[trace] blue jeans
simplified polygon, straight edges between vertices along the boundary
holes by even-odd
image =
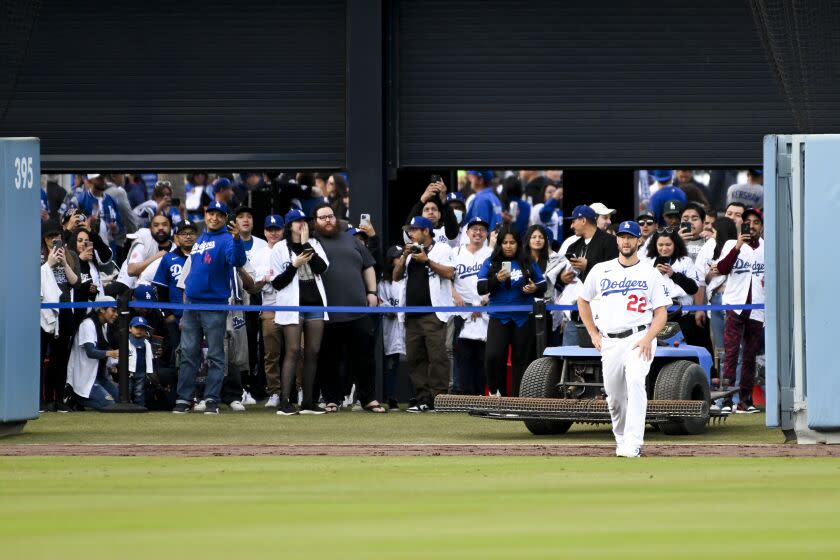
[[[219,403],[225,368],[225,338],[228,311],[205,311],[185,310],[181,322],[181,362],[178,376],[177,403],[191,404],[196,383],[196,378],[200,362],[202,335],[206,338],[208,351],[207,356],[208,367],[207,378],[203,398]]]
[[[119,390],[116,384],[110,378],[107,373],[99,373],[87,399],[76,394],[77,400],[83,407],[101,410],[113,406],[119,397]]]
[[[576,324],[571,320],[566,322],[563,331],[562,346],[579,346],[579,336]]]

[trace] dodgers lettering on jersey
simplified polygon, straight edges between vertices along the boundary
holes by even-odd
[[[216,244],[214,239],[209,241],[205,241],[200,243],[196,243],[193,247],[191,251],[191,255],[194,254],[201,254],[206,251],[215,248]]]
[[[750,273],[757,276],[765,275],[765,264],[762,262],[750,262],[739,257],[736,260],[730,273],[733,274],[739,274]]]
[[[476,276],[480,270],[483,263],[477,262],[471,265],[460,263],[456,265],[456,274],[457,278],[462,280],[469,277]]]
[[[648,287],[647,281],[643,280],[632,280],[625,277],[619,281],[615,281],[608,278],[602,279],[600,283],[601,295],[602,297],[614,293],[621,293],[622,295],[626,295],[631,291],[647,291]]]
[[[641,261],[635,265],[628,267],[622,266],[616,258],[596,265],[592,268],[585,281],[580,297],[585,300],[591,302],[595,324],[602,333],[613,333],[644,325],[650,325],[653,319],[653,309],[671,304],[671,298],[659,271]]]

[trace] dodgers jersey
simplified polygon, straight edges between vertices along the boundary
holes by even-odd
[[[593,312],[595,324],[602,333],[617,333],[634,327],[651,325],[653,317],[653,310],[659,307],[672,305],[671,298],[658,270],[640,261],[633,266],[625,267],[616,259],[596,264],[587,275],[580,297],[589,302],[598,299],[597,313],[593,305]]]

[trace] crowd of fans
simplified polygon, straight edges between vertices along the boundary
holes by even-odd
[[[579,320],[576,311],[553,311],[540,326],[529,311],[506,311],[499,306],[532,305],[537,298],[556,304],[574,304],[588,272],[595,264],[618,257],[612,226],[616,211],[599,202],[578,206],[564,216],[562,171],[528,171],[498,175],[491,171],[466,171],[453,190],[435,175],[407,215],[400,243],[383,248],[371,220],[347,224],[351,193],[345,176],[302,173],[272,177],[257,173],[212,176],[200,171],[187,176],[184,200],[173,197],[173,184],[161,179],[150,190],[139,174],[77,175],[70,192],[49,181],[42,190],[41,302],[140,301],[150,305],[131,308],[128,361],[132,402],[154,409],[218,414],[221,404],[238,413],[259,402],[281,415],[334,413],[347,406],[377,414],[399,409],[399,363],[407,362],[412,394],[405,411],[420,413],[434,410],[434,397],[442,393],[517,395],[524,370],[535,357],[536,328],[546,329],[549,345],[577,345]],[[712,208],[716,196],[689,171],[653,170],[644,172],[644,191],[637,217],[644,241],[642,259],[662,274],[676,305],[764,303],[764,268],[761,170],[749,170],[746,183],[729,186],[724,207]],[[114,326],[117,310],[107,307],[41,310],[42,410],[106,409],[119,399],[113,375],[119,354]],[[719,403],[724,412],[751,412],[756,359],[763,345],[763,311],[678,311],[679,322],[688,342],[706,347],[721,360],[714,377],[741,387],[734,399]],[[465,307],[466,312],[380,313],[306,311],[322,307]],[[295,311],[236,311],[211,307],[220,304],[302,307]],[[382,337],[384,382],[381,395],[375,392],[375,352]],[[191,304],[199,308],[155,308],[153,303]]]

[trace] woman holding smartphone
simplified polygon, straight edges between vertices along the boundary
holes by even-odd
[[[298,209],[291,209],[285,216],[284,238],[272,248],[270,269],[281,272],[270,282],[277,292],[275,304],[279,306],[327,306],[327,301],[321,276],[328,268],[328,260],[318,240],[309,238],[309,228],[306,215]],[[296,367],[303,352],[303,400],[300,404],[300,414],[321,414],[325,413],[317,405],[314,388],[318,356],[324,329],[324,321],[328,319],[327,314],[320,312],[285,312],[277,311],[273,320],[282,327],[285,349],[281,372],[282,397],[276,414],[285,416],[299,413],[290,402],[296,377]],[[302,345],[301,334],[304,340]]]
[[[693,262],[688,255],[686,245],[678,231],[665,229],[659,231],[653,235],[649,244],[646,262],[658,270],[663,276],[668,293],[682,305],[693,305],[693,295],[698,291],[700,284],[700,279]],[[687,337],[694,332],[694,313],[684,311],[679,320],[683,334]]]
[[[512,346],[512,396],[518,396],[522,377],[527,366],[534,357],[535,352],[534,339],[535,334],[534,319],[530,311],[493,311],[494,306],[524,305],[531,307],[535,297],[540,297],[545,293],[546,283],[539,267],[526,253],[520,243],[518,233],[506,224],[499,231],[493,253],[483,264],[478,274],[477,290],[480,295],[489,294],[489,321],[486,346],[485,365],[490,395],[500,395],[507,392],[504,382],[508,351],[508,346]]]
[[[83,230],[75,232],[71,237],[69,244],[78,260],[79,276],[79,285],[74,288],[74,301],[78,302],[87,301],[95,301],[98,294],[104,294],[104,288],[102,284],[94,252],[93,242],[88,231]],[[90,309],[79,308],[74,310],[75,322],[77,327],[86,316]]]

